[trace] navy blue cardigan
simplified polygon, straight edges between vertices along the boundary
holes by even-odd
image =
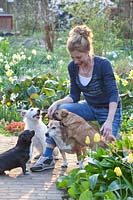
[[[70,78],[70,91],[69,96],[74,100],[72,101],[77,102],[80,100],[81,94],[82,93],[84,97],[84,98],[89,104],[98,105],[109,105],[110,102],[119,102],[120,100],[116,83],[112,67],[110,61],[106,58],[101,57],[99,56],[95,56],[94,59],[94,67],[92,76],[91,80],[88,84],[87,86],[84,86],[80,83],[79,78],[79,74],[78,76],[79,69],[78,65],[73,62],[75,61],[71,61],[68,66],[68,70]]]

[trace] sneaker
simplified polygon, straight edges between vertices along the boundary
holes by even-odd
[[[45,157],[41,156],[37,162],[33,165],[34,166],[29,169],[33,172],[37,172],[42,171],[46,169],[53,169],[55,165],[55,164],[54,160],[47,157]]]

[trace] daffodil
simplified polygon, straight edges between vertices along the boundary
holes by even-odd
[[[128,85],[128,81],[126,80],[122,80],[122,84],[123,86],[127,86]]]
[[[100,134],[99,133],[95,133],[94,138],[94,142],[97,143],[100,141]]]
[[[67,85],[68,88],[70,85],[70,80],[66,80],[65,82]]]
[[[29,62],[31,59],[31,57],[28,57]]]
[[[128,158],[127,156],[127,161],[130,165],[131,164],[133,163],[133,153],[129,153]]]
[[[86,137],[85,143],[88,145],[90,144],[90,138],[91,137],[87,136]]]
[[[48,60],[51,60],[52,59],[51,55],[48,54],[47,57]]]
[[[11,77],[10,76],[8,80],[12,83],[14,82],[14,79]]]
[[[12,105],[11,104],[11,102],[9,101],[5,104],[8,106]]]
[[[118,82],[119,84],[120,78],[115,72],[115,76],[116,82]]]
[[[133,76],[133,70],[131,70],[129,74]]]
[[[33,48],[32,53],[33,55],[37,55],[37,51],[34,49]]]
[[[122,173],[120,168],[119,167],[115,167],[114,171],[116,174],[116,175],[120,177],[121,175],[122,177]]]
[[[9,78],[13,73],[13,72],[10,68],[6,73],[6,74]]]
[[[63,62],[65,61],[61,60],[57,62],[60,64],[58,65],[63,65],[65,63]]]
[[[5,67],[6,70],[9,70],[10,69],[10,65],[8,64],[6,64]]]

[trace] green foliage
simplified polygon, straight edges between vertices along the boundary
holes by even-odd
[[[4,104],[5,105],[1,105],[0,108],[0,120],[3,119],[7,122],[16,121],[21,121],[22,119],[21,115],[20,114],[17,110],[15,106],[16,105],[12,105],[8,106]]]
[[[109,17],[110,13],[110,9],[108,8],[101,8],[100,3],[98,0],[90,1],[90,2],[82,0],[79,1],[74,3],[66,4],[68,5],[64,8],[71,16],[72,14],[71,25],[74,26],[78,24],[85,24],[89,26],[93,31],[94,37],[94,50],[95,54],[100,55],[107,55],[105,54],[109,51],[115,50],[113,49],[119,46],[118,45],[120,46],[122,41],[117,37],[117,36],[120,31],[120,27],[119,29],[120,24],[118,21]]]
[[[0,54],[4,52],[8,53],[9,51],[9,43],[8,39],[6,39],[2,37],[0,37]]]
[[[56,185],[58,189],[63,189],[61,188],[67,189],[69,196],[75,199],[90,199],[94,200],[105,199],[114,199],[125,200],[133,198],[133,190],[132,186],[133,182],[133,153],[129,153],[133,151],[132,141],[133,143],[133,135],[131,131],[127,134],[122,135],[122,140],[118,140],[112,144],[110,146],[108,150],[105,150],[100,148],[95,152],[91,152],[91,158],[89,153],[87,159],[88,163],[84,170],[74,169],[69,172],[68,176],[63,177],[63,181],[62,182],[60,176],[58,184],[58,179]],[[120,169],[121,174],[117,174],[116,169]],[[129,158],[131,155],[132,159],[130,161]],[[64,182],[68,183],[64,186]]]

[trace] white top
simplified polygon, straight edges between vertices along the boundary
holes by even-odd
[[[90,81],[92,77],[87,77],[81,76],[79,73],[79,78],[80,82],[83,86],[87,86]]]

